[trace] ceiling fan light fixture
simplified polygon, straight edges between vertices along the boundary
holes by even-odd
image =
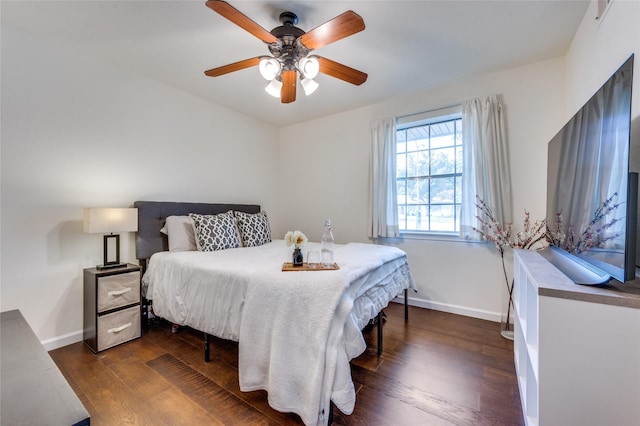
[[[303,75],[307,79],[313,79],[318,75],[319,71],[319,62],[316,56],[310,56],[309,57],[301,58],[298,63],[298,68]]]
[[[281,25],[269,31],[258,24],[225,1],[209,0],[205,5],[212,10],[265,43],[271,55],[260,55],[205,71],[207,77],[216,77],[251,67],[258,66],[260,73],[269,83],[265,89],[270,95],[280,99],[284,105],[295,101],[298,80],[308,96],[320,86],[313,79],[320,73],[336,78],[345,82],[359,86],[367,80],[367,74],[321,56],[310,55],[311,52],[364,30],[365,24],[361,16],[350,10],[343,13],[307,32],[297,27],[297,16],[291,12],[283,12],[280,16]]]
[[[280,73],[281,69],[281,65],[279,61],[274,58],[265,57],[260,60],[259,67],[260,74],[267,80],[272,81]]]
[[[270,83],[266,86],[265,91],[272,96],[278,98],[280,98],[282,85],[282,81],[278,80],[279,79],[273,78]]]
[[[308,78],[305,78],[301,80],[301,84],[304,90],[306,96],[308,96],[312,94],[319,86],[317,82],[312,79]]]

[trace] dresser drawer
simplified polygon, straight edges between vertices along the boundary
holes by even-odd
[[[97,351],[101,351],[124,342],[137,338],[141,336],[140,304],[132,307],[108,314],[98,317]]]
[[[98,313],[104,312],[113,309],[131,304],[140,302],[140,271],[127,272],[128,273],[99,277],[97,280],[97,309]]]

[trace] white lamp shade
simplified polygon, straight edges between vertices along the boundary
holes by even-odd
[[[298,67],[300,71],[306,79],[313,79],[318,75],[319,71],[319,63],[318,59],[314,56],[303,58],[299,60]]]
[[[266,92],[272,96],[277,97],[275,98],[280,98],[281,91],[282,85],[282,81],[276,80],[278,79],[273,79],[265,89]]]
[[[262,58],[259,64],[259,70],[261,75],[267,80],[271,81],[279,74],[281,69],[281,65],[279,61],[274,58],[270,58],[266,57],[267,58]]]
[[[104,234],[109,233],[134,232],[138,230],[138,212],[137,208],[84,208],[84,233],[100,233]]]
[[[304,90],[306,96],[307,95],[308,96],[312,94],[319,86],[319,84],[315,81],[309,78],[306,78],[301,80],[301,84]]]

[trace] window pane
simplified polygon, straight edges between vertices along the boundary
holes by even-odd
[[[406,154],[407,160],[407,177],[412,177],[429,175],[428,174],[429,151],[423,151],[411,152]]]
[[[417,186],[418,192],[416,198],[419,203],[428,203],[429,197],[429,179],[427,178],[417,179]]]
[[[396,168],[396,178],[402,178],[406,177],[406,154],[399,154],[397,155]]]
[[[455,148],[442,148],[440,149],[431,149],[432,156],[431,167],[431,175],[451,174],[455,173]]]
[[[406,217],[406,210],[405,206],[399,203],[398,208],[398,221],[399,229],[402,230],[407,230]]]
[[[405,204],[409,205],[417,203],[416,195],[418,191],[416,188],[416,180],[412,179],[411,180],[407,180],[406,185],[406,200]]]
[[[412,206],[407,206],[407,229],[422,231],[429,231],[429,217],[427,213],[427,207],[424,205],[416,205]]]
[[[397,182],[397,200],[399,205],[405,205],[406,203],[406,180],[404,179],[398,179]]]
[[[415,152],[413,152],[406,155],[407,160],[406,171],[406,176],[408,177],[412,177],[416,176],[417,170],[417,156]]]
[[[406,131],[402,130],[396,132],[396,141],[397,147],[396,152],[398,153],[402,153],[406,152]]]
[[[455,177],[449,177],[445,178],[431,178],[431,204],[454,203]]]
[[[406,130],[400,130],[396,132],[396,141],[397,143],[401,143],[406,142]]]
[[[431,230],[444,232],[449,231],[456,231],[455,216],[455,209],[453,205],[440,205],[438,206],[431,206],[430,216],[431,222]]]
[[[432,149],[452,146],[456,143],[455,142],[454,134],[450,133],[452,134],[448,134],[432,137],[431,142],[431,147]]]
[[[419,127],[413,127],[406,129],[407,136],[407,140],[411,141],[428,138],[428,129],[426,129],[422,126],[417,126]]]

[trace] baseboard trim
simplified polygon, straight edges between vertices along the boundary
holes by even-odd
[[[497,322],[501,322],[501,313],[482,310],[438,302],[428,301],[421,299],[414,299],[410,297],[408,299],[408,305],[429,309],[466,316],[490,321]],[[404,303],[404,296],[399,296],[392,301],[398,303]]]
[[[501,314],[497,312],[485,311],[461,306],[429,301],[421,299],[415,299],[408,297],[408,305],[429,309],[471,317],[496,322],[501,322]],[[50,351],[65,346],[79,342],[83,340],[83,330],[78,331],[42,341],[41,343],[47,351]],[[397,296],[392,302],[404,304],[404,298],[401,296]]]
[[[83,330],[74,332],[42,341],[41,342],[46,351],[50,351],[56,349],[75,343],[79,342],[83,340]]]

